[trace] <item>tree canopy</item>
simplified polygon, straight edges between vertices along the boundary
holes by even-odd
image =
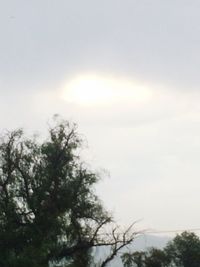
[[[164,249],[151,248],[150,250],[146,251],[137,251],[133,253],[124,253],[121,258],[125,267],[200,267],[200,241],[199,237],[195,234],[191,232],[184,232],[181,234],[176,236],[173,240],[168,243]]]
[[[0,267],[45,267],[65,262],[65,266],[90,266],[92,259],[92,249],[97,246],[109,246],[110,250],[110,255],[98,266],[106,266],[108,262],[112,260],[120,248],[132,242],[134,237],[134,233],[130,233],[130,229],[121,234],[117,232],[116,228],[112,228],[111,232],[108,236],[103,229],[112,223],[112,218],[108,212],[106,212],[94,191],[94,186],[98,180],[98,175],[90,170],[80,159],[77,152],[83,142],[78,134],[76,125],[71,125],[67,122],[57,122],[55,126],[49,128],[49,136],[45,141],[40,142],[35,138],[26,138],[22,130],[18,130],[6,133],[2,137],[0,143]]]
[[[198,236],[194,233],[190,232],[184,232],[180,235],[178,235],[166,246],[165,251],[168,256],[173,264],[174,265],[178,267],[199,267],[200,265],[200,240]]]

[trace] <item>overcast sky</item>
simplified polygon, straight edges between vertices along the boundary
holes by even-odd
[[[120,223],[129,223],[135,220],[142,219],[138,224],[138,229],[144,228],[162,230],[200,228],[200,222],[200,74],[200,0],[170,0],[166,1],[154,0],[103,0],[99,1],[89,0],[5,0],[0,0],[0,130],[23,127],[29,132],[42,132],[51,116],[57,112],[64,118],[78,123],[80,132],[88,139],[87,158],[93,168],[104,168],[109,171],[110,177],[105,176],[97,189],[107,208],[112,211]]]

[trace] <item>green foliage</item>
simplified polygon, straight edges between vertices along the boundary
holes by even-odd
[[[134,260],[133,255],[129,253],[124,253],[121,257],[122,261],[124,265],[124,267],[129,267],[133,266]]]
[[[169,260],[165,252],[159,249],[153,248],[152,247],[149,251],[145,252],[141,251],[137,251],[133,253],[124,253],[121,258],[124,265],[124,267],[163,267],[168,266]]]
[[[178,267],[199,267],[200,265],[200,240],[198,236],[193,233],[189,232],[184,232],[180,235],[177,235],[173,240],[173,241],[168,244],[165,250],[168,256],[171,260],[172,264]]]
[[[178,235],[162,250],[156,248],[152,248],[148,251],[144,252],[140,251],[132,253],[125,253],[121,256],[124,267],[182,267],[200,267],[200,240],[198,236],[193,233],[188,232],[184,232],[180,235]]]
[[[22,130],[15,131],[7,134],[2,137],[0,145],[0,267],[47,267],[50,262],[61,262],[66,259],[77,267],[88,266],[90,260],[90,251],[97,241],[97,230],[102,225],[110,222],[111,218],[104,210],[99,200],[93,191],[93,187],[98,180],[98,176],[92,172],[80,161],[77,151],[80,147],[82,142],[76,131],[76,126],[65,122],[60,122],[54,127],[49,129],[49,138],[41,144],[37,140],[25,138]]]
[[[168,256],[165,252],[165,251],[155,248],[151,248],[149,252],[147,254],[145,258],[145,265],[143,266],[150,267],[164,267],[169,266],[170,262],[170,260]]]
[[[146,253],[141,251],[137,251],[133,253],[124,253],[121,257],[122,261],[124,265],[124,267],[133,267],[131,266],[143,267],[144,265],[145,257]]]

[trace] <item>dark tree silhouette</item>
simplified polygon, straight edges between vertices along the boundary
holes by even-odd
[[[82,143],[81,139],[77,133],[76,126],[71,125],[67,122],[57,122],[56,126],[49,129],[49,136],[46,141],[40,142],[34,138],[25,138],[22,130],[13,131],[2,136],[0,146],[0,267],[46,267],[50,264],[66,261],[66,266],[84,267],[89,266],[92,261],[91,253],[93,248],[99,246],[112,246],[112,254],[101,264],[104,266],[113,259],[119,249],[133,241],[134,235],[130,229],[119,236],[113,229],[110,235],[103,234],[107,226],[112,223],[112,218],[104,209],[100,201],[94,192],[93,188],[98,180],[98,175],[89,170],[85,164],[81,162],[77,152]]]
[[[180,266],[183,267],[199,267],[200,265],[200,240],[198,236],[194,233],[190,232],[184,232],[181,234],[176,236],[167,246],[165,250],[168,256],[171,260],[171,264],[172,264],[178,267]]]

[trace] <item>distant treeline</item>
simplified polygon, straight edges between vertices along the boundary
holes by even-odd
[[[182,234],[178,235],[163,248],[165,249],[152,248],[147,251],[138,251],[131,253],[124,253],[121,258],[123,263],[124,267],[200,267],[200,239],[195,233],[191,232],[183,232]]]

